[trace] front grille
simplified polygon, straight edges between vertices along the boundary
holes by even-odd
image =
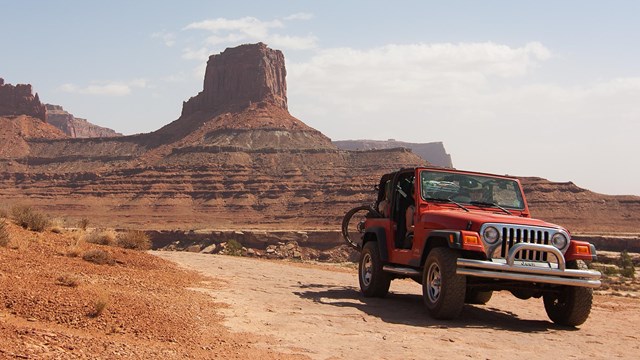
[[[551,236],[549,229],[512,227],[505,226],[500,229],[502,246],[500,250],[500,257],[505,258],[508,253],[509,249],[519,242],[527,243],[549,245]],[[516,255],[515,259],[520,260],[542,261],[547,262],[547,253],[538,251],[528,250],[523,250]]]
[[[496,228],[500,234],[500,238],[498,242],[491,246],[487,245],[487,255],[491,258],[506,258],[511,248],[518,243],[525,243],[545,245],[550,245],[552,237],[557,233],[562,231],[559,229],[544,227],[538,227],[498,223],[486,223],[481,228],[481,234],[483,234],[485,229],[490,226]],[[548,253],[545,251],[523,250],[516,254],[515,260],[548,262]],[[556,262],[555,256],[551,256],[551,262]]]

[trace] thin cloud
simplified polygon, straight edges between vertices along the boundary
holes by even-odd
[[[161,32],[157,32],[152,34],[151,37],[155,39],[160,39],[167,47],[171,47],[175,45],[176,43],[176,36],[174,33],[162,31]]]
[[[299,13],[295,13],[288,16],[284,17],[284,20],[309,20],[313,18],[315,16],[314,15],[310,13],[300,12]]]
[[[300,94],[310,98],[319,98],[339,104],[347,101],[349,111],[360,108],[374,110],[379,106],[384,106],[390,99],[399,97],[411,103],[421,102],[428,98],[430,102],[439,101],[443,102],[475,96],[486,91],[494,79],[516,79],[524,76],[551,57],[551,52],[540,43],[530,43],[518,48],[489,42],[456,44],[446,43],[397,45],[393,44],[370,49],[337,48],[321,50],[306,63],[289,63],[288,70],[291,94]],[[370,101],[380,97],[380,101]]]
[[[447,119],[447,124],[460,124],[493,118],[499,109],[497,105],[505,98],[517,100],[519,84],[538,67],[553,56],[552,52],[542,44],[534,42],[515,47],[490,42],[480,43],[391,44],[370,49],[336,48],[320,50],[308,62],[288,63],[288,76],[290,104],[301,107],[303,117],[332,119],[323,124],[319,130],[340,129],[339,133],[329,135],[338,136],[342,133],[360,133],[363,126],[371,132],[386,128],[380,114],[388,112],[387,116],[398,116],[397,111],[414,118],[416,113],[430,118]],[[430,129],[451,131],[443,125],[437,124]],[[368,137],[385,139],[385,135],[370,133]],[[376,126],[368,126],[366,122],[380,121]],[[406,119],[405,122],[415,122],[420,123],[419,119]],[[399,138],[403,138],[402,134],[394,134]]]
[[[266,36],[271,28],[282,28],[283,26],[282,22],[278,20],[270,21],[262,21],[253,17],[245,17],[238,19],[230,19],[220,18],[192,23],[187,25],[184,29],[189,30],[193,29],[204,30],[216,33],[228,31],[231,32],[238,32],[252,38]]]
[[[304,36],[282,33],[286,21],[311,19],[312,14],[306,13],[298,13],[287,16],[281,20],[264,21],[253,17],[246,17],[235,19],[219,18],[190,23],[184,27],[182,31],[191,30],[205,31],[210,34],[200,41],[200,46],[192,46],[184,49],[182,57],[185,59],[202,61],[207,59],[209,55],[218,51],[222,48],[250,42],[263,42],[274,48],[304,50],[317,48],[318,39],[311,34]]]
[[[134,79],[127,82],[97,82],[84,87],[69,83],[62,84],[58,89],[63,92],[78,94],[109,96],[125,96],[131,94],[133,88],[148,88],[146,79]]]
[[[269,45],[275,48],[283,48],[304,50],[316,48],[318,39],[315,36],[311,35],[303,37],[296,36],[278,35],[274,35],[268,36],[267,41]]]

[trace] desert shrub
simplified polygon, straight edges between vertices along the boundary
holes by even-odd
[[[636,277],[635,276],[635,268],[632,260],[631,257],[625,249],[624,251],[620,253],[620,257],[619,261],[620,267],[620,274],[625,277],[632,278]]]
[[[116,233],[112,230],[95,230],[85,235],[84,239],[87,243],[91,243],[101,245],[111,245],[115,243],[116,239]]]
[[[94,249],[88,251],[83,254],[82,258],[86,261],[101,265],[106,264],[112,264],[116,262],[114,260],[109,253],[103,250],[99,249]]]
[[[68,274],[67,274],[59,276],[56,280],[56,284],[58,285],[70,287],[75,287],[79,286],[80,282],[80,281],[76,276]]]
[[[90,315],[90,316],[95,317],[97,317],[101,315],[107,307],[107,306],[109,302],[109,298],[107,294],[103,292],[98,294],[94,302],[93,310]]]
[[[50,230],[51,231],[55,233],[62,233],[64,229],[64,221],[61,219],[56,219],[58,218],[51,220],[49,224]]]
[[[6,223],[4,220],[0,220],[0,246],[4,247],[8,246],[10,240],[10,236],[7,227]]]
[[[225,253],[226,254],[234,256],[241,256],[243,251],[243,247],[241,243],[236,240],[232,239],[227,242],[225,249],[224,247]]]
[[[82,245],[85,241],[84,236],[80,236],[79,234],[75,233],[69,245],[67,249],[66,255],[70,257],[79,257],[82,252],[83,247]]]
[[[78,246],[70,246],[67,250],[66,255],[70,257],[78,257],[82,253],[82,249]]]
[[[82,218],[78,223],[78,227],[83,230],[86,230],[90,222],[89,223],[89,219],[85,218]]]
[[[600,271],[605,275],[610,276],[617,276],[619,273],[619,271],[617,267],[613,266],[602,266],[600,267],[594,268]]]
[[[118,235],[117,240],[117,245],[124,248],[128,249],[141,250],[149,250],[151,247],[151,242],[148,235],[145,232],[137,230],[131,230],[125,232]]]
[[[12,216],[17,225],[29,230],[40,232],[45,230],[48,226],[49,222],[45,215],[41,213],[34,211],[31,207],[25,206],[14,206],[12,209]]]

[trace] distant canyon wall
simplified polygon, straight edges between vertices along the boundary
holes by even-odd
[[[401,148],[407,148],[417,155],[436,166],[452,168],[453,166],[451,155],[447,153],[442,142],[418,143],[412,143],[393,140],[393,139],[387,140],[346,140],[332,141],[339,149],[356,151],[378,149]]]
[[[72,114],[64,110],[61,105],[45,104],[45,106],[47,117],[47,122],[59,129],[68,136],[74,138],[86,138],[122,136],[122,134],[118,133],[114,130],[96,125],[89,122],[85,119],[77,118]]]

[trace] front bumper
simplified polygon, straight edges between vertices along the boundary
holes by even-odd
[[[509,251],[505,259],[494,259],[493,261],[466,259],[462,258],[457,259],[457,274],[486,278],[521,281],[535,283],[597,288],[601,285],[600,279],[601,275],[599,271],[589,270],[566,269],[565,256],[554,246],[528,243],[520,243],[513,246]],[[554,255],[558,263],[544,263],[516,260],[516,255],[522,250],[529,250],[545,252]]]

